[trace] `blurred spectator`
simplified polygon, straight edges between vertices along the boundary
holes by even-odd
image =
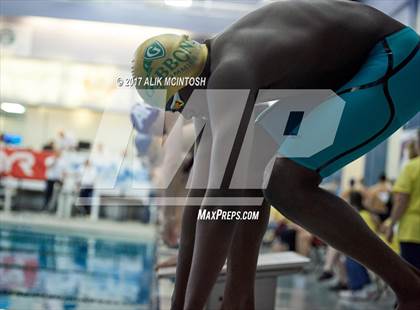
[[[50,141],[48,142],[42,146],[42,150],[47,151],[53,151],[55,150],[55,146],[54,141]]]
[[[349,188],[342,192],[341,196],[346,202],[350,203],[351,198],[350,200],[352,194],[355,193],[360,193],[360,195],[364,195],[363,194],[360,189],[356,187],[356,183],[355,179],[351,178],[349,182]]]
[[[301,227],[297,225],[296,225],[291,226],[296,230],[296,252],[304,256],[309,257],[312,247],[313,235]]]
[[[58,133],[58,135],[54,143],[57,149],[61,151],[74,149],[76,146],[76,140],[73,136],[73,135],[68,132],[63,131],[65,130],[60,130]]]
[[[108,160],[109,162],[108,154],[106,154],[104,146],[102,143],[97,143],[91,155],[93,162],[94,160],[95,165],[102,166],[100,165],[105,165]]]
[[[289,221],[289,220],[279,213],[275,215],[277,220],[277,225],[275,229],[275,239],[280,243],[274,243],[273,248],[274,251],[294,251],[304,256],[309,257],[312,246],[313,236],[308,232],[299,226]]]
[[[411,141],[407,146],[408,153],[408,157],[409,159],[413,159],[419,155],[419,151],[415,141]]]
[[[366,201],[368,197],[368,189],[365,183],[365,179],[363,178],[362,178],[357,182],[356,180],[355,189],[356,189],[360,192],[363,197],[363,204],[366,205]]]
[[[344,290],[340,292],[340,298],[361,299],[368,299],[372,297],[373,293],[372,287],[370,286],[371,280],[367,269],[356,261],[348,257],[345,257],[345,268],[347,276],[347,282],[348,290]],[[350,188],[347,192],[343,194],[350,206],[357,210],[362,218],[371,229],[375,231],[376,226],[371,213],[366,209],[363,202],[365,201],[364,196],[364,192],[356,188],[354,180],[350,180]]]
[[[82,207],[85,213],[86,214],[90,214],[91,200],[92,200],[96,177],[97,175],[96,167],[89,161],[91,160],[86,160],[80,169],[81,182],[80,183],[80,190],[79,197],[82,198]]]
[[[373,297],[374,292],[371,285],[371,280],[367,269],[356,261],[346,256],[345,261],[345,265],[347,277],[347,284],[349,289],[340,292],[340,298],[361,299],[368,299]],[[351,196],[350,205],[356,209],[359,213],[362,218],[366,223],[370,229],[375,230],[375,223],[372,218],[372,214],[364,208],[362,202],[363,200],[360,192],[353,192]]]
[[[338,251],[332,247],[328,246],[326,254],[325,261],[322,274],[319,276],[318,281],[323,281],[331,279],[335,276],[334,268],[337,270],[337,283],[329,288],[331,289],[329,290],[336,291],[344,290],[348,289],[347,281],[347,273],[344,264],[344,256]]]
[[[5,146],[3,139],[3,133],[0,133],[0,176],[6,169],[6,157],[2,151],[4,146]],[[0,185],[1,187],[1,183]]]
[[[397,179],[393,189],[395,197],[394,206],[390,217],[390,221],[384,225],[387,240],[392,242],[394,231],[394,227],[398,222],[398,238],[400,245],[401,256],[415,267],[420,269],[420,156],[417,155],[406,164],[401,173]]]
[[[329,289],[336,291],[344,290],[348,289],[348,285],[347,272],[344,264],[345,262],[345,258],[342,253],[336,250],[330,246],[328,246],[327,251],[325,262],[322,273],[317,280],[322,281],[329,280],[335,276],[334,269],[337,269],[338,280],[336,284]],[[363,208],[364,193],[365,191],[361,181],[360,184],[356,184],[356,180],[352,179],[349,182],[349,186],[347,190],[343,191],[341,197],[347,202],[358,210]]]
[[[383,175],[375,186],[372,187],[370,191],[366,192],[371,195],[370,199],[363,199],[363,193],[359,190],[355,189],[354,182],[351,182],[350,190],[347,194],[349,204],[358,211],[362,218],[371,230],[375,232],[383,239],[385,239],[380,235],[379,226],[379,218],[377,213],[379,209],[378,207],[365,208],[364,201],[372,201],[372,199],[378,199],[376,203],[383,202],[385,208],[390,197],[384,194],[383,194],[381,199],[381,193],[390,189],[390,184],[386,181],[386,177]],[[348,280],[347,283],[349,290],[347,290],[340,292],[340,298],[361,299],[370,299],[375,297],[376,293],[376,287],[372,285],[368,270],[356,261],[346,256],[345,262],[345,266]],[[397,250],[394,244],[388,244],[393,250],[397,252]],[[378,198],[374,197],[379,196]]]
[[[339,296],[342,298],[347,298],[351,299],[364,300],[370,299],[374,297],[376,293],[375,288],[371,285],[371,280],[368,272],[365,267],[349,257],[346,257],[345,265],[348,276],[348,284],[349,290],[345,290],[341,291]]]
[[[106,151],[104,145],[101,143],[97,143],[99,144],[96,144],[90,156],[90,159],[93,163],[97,169],[97,172],[98,176],[102,174],[106,168],[106,167],[110,165],[110,163],[113,159],[111,155]]]
[[[381,174],[377,183],[368,189],[368,193],[366,203],[367,208],[371,211],[380,216],[382,221],[386,219],[389,215],[392,204],[390,203],[391,199],[391,185],[387,178],[385,174]]]
[[[58,151],[55,156],[49,157],[46,161],[46,165],[47,169],[46,174],[46,184],[44,198],[44,205],[43,210],[53,210],[55,207],[55,199],[53,199],[54,189],[56,186],[61,184],[63,178],[63,174],[65,169],[65,161],[62,155],[62,152]]]

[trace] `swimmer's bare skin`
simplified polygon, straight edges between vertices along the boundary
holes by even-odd
[[[358,70],[373,46],[382,38],[387,35],[403,28],[403,25],[374,9],[364,5],[347,1],[311,0],[307,1],[284,1],[271,4],[253,12],[241,19],[211,41],[213,51],[211,56],[213,71],[227,62],[232,65],[245,65],[247,75],[251,75],[255,80],[254,86],[260,88],[275,88],[279,85],[283,88],[300,88],[335,89],[349,80]]]
[[[297,88],[337,89],[346,82],[356,73],[371,49],[382,37],[402,29],[403,25],[373,8],[347,1],[313,0],[307,1],[284,1],[271,4],[249,14],[210,41],[211,66],[208,89],[250,89],[254,91],[266,88],[280,89]],[[287,159],[278,159],[276,163],[267,188],[264,193],[266,199],[286,216],[337,249],[354,258],[379,275],[391,286],[397,295],[401,309],[407,310],[416,309],[419,305],[420,278],[412,268],[401,259],[371,232],[355,211],[339,198],[319,188],[320,177],[317,173],[302,167]],[[264,230],[266,224],[242,226],[242,233],[237,233],[238,227],[235,223],[214,221],[197,223],[197,209],[187,207],[184,214],[175,290],[173,298],[173,309],[195,310],[203,308],[227,256],[238,255],[253,261],[262,240],[256,238],[251,242],[245,238]],[[221,98],[210,98],[206,106],[195,107],[198,113],[208,113],[212,130],[210,138],[199,143],[207,144],[209,157],[196,164],[208,181],[209,186],[216,184],[225,168],[220,166],[220,157],[227,142],[224,138],[230,136],[235,129],[229,126],[233,117],[235,101],[214,103]],[[228,282],[224,298],[223,309],[254,309],[252,292],[248,288],[253,286],[249,279],[240,283],[236,281]],[[232,277],[251,271],[252,276],[255,270],[248,265],[237,263]],[[186,97],[193,90],[184,88],[181,92]],[[248,244],[249,251],[239,245]]]

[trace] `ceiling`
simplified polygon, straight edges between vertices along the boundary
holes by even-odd
[[[272,0],[193,0],[189,8],[166,5],[168,0],[134,0],[94,1],[88,0],[84,1],[70,0],[1,0],[0,7],[3,16],[38,16],[97,21],[115,23],[184,29],[197,34],[213,34],[220,31],[246,13]],[[174,0],[182,2],[187,0]]]
[[[2,16],[37,16],[94,21],[113,23],[182,29],[198,35],[206,35],[218,33],[245,14],[269,2],[283,0],[106,0],[82,0],[0,0],[0,11]],[[394,16],[394,10],[398,11],[406,6],[412,6],[412,12],[416,9],[417,0],[362,0],[365,2]],[[177,3],[190,3],[190,7],[177,7],[168,5],[168,2]],[[413,24],[414,20],[408,23]],[[403,16],[403,20],[408,19]]]

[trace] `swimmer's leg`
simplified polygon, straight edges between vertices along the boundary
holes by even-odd
[[[180,310],[184,309],[184,304],[190,271],[193,258],[197,221],[198,214],[201,203],[193,205],[189,203],[189,199],[188,197],[182,216],[180,243],[177,262],[175,285],[174,291],[172,297],[171,310]],[[211,146],[211,131],[204,131],[200,144],[201,152],[196,149],[194,157],[194,164],[192,170],[192,181],[191,188],[200,188],[196,185],[204,183],[201,181],[208,179],[209,167],[209,161],[208,154],[210,154]],[[203,123],[199,120],[195,120],[194,123],[196,134],[200,132],[203,127]]]
[[[260,246],[267,227],[270,211],[270,207],[265,201],[263,205],[254,207],[241,207],[241,211],[255,211],[259,212],[258,220],[239,221],[236,225],[232,242],[229,252],[227,267],[228,270],[222,308],[231,310],[238,309],[255,309],[254,293],[256,269]]]
[[[241,207],[241,211],[254,211],[259,212],[258,220],[239,221],[236,225],[232,243],[229,251],[228,262],[228,270],[223,302],[223,309],[254,309],[255,305],[254,294],[256,269],[260,246],[267,227],[270,214],[270,205],[264,200],[260,206]],[[247,168],[246,179],[250,188],[260,188],[257,184],[263,183],[263,171],[270,160],[277,150],[277,146],[271,139],[263,129],[256,127],[253,130],[253,141]],[[256,108],[255,113],[257,115],[266,107],[262,106]],[[265,152],[260,152],[263,148]]]
[[[267,227],[270,214],[270,205],[264,200],[261,205],[253,207],[240,207],[244,211],[257,211],[259,215],[258,220],[239,221],[236,225],[232,243],[229,252],[228,263],[228,271],[223,302],[223,309],[255,309],[254,293],[256,269],[260,246]],[[249,160],[247,164],[247,170],[246,177],[249,188],[261,188],[257,184],[263,183],[263,171],[270,160],[277,150],[277,146],[262,128],[256,127],[253,130],[253,140]],[[257,116],[265,107],[261,106],[256,108],[255,113]],[[261,152],[264,148],[265,152]]]
[[[283,214],[288,218],[317,236],[333,247],[358,261],[365,266],[379,275],[390,285],[397,295],[401,309],[409,309],[413,305],[420,305],[419,295],[420,287],[420,278],[409,265],[405,262],[372,232],[353,208],[348,205],[345,201],[319,187],[320,179],[319,175],[315,172],[303,167],[288,159],[277,159],[265,195],[266,199]]]

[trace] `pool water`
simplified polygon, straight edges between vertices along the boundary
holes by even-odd
[[[2,225],[0,229],[0,309],[50,309],[54,310],[65,309],[149,309],[151,302],[151,292],[153,285],[154,244],[150,241],[138,243],[86,236],[74,236],[60,232],[43,232],[20,227],[7,227]]]

